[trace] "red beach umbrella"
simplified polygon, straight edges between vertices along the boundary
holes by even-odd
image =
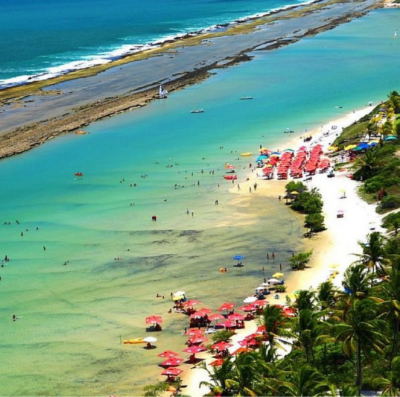
[[[196,328],[189,328],[185,333],[184,335],[189,336],[202,336],[204,332],[203,330]]]
[[[183,301],[183,306],[185,306],[190,307],[198,304],[201,303],[200,301],[196,300],[189,300],[184,302]]]
[[[223,364],[224,360],[225,359],[220,358],[208,364],[211,366],[221,366]]]
[[[194,354],[201,352],[206,350],[207,349],[203,346],[192,346],[183,350],[183,352]]]
[[[197,311],[201,311],[203,313],[208,314],[212,312],[212,310],[208,308],[201,308]]]
[[[208,316],[209,320],[212,321],[221,320],[226,318],[223,315],[219,314],[212,314]]]
[[[218,324],[219,325],[225,326],[227,328],[231,328],[236,327],[236,324],[229,320],[227,320]]]
[[[235,306],[235,304],[233,303],[225,302],[227,303],[223,303],[218,310],[219,311],[225,311],[233,309]]]
[[[198,336],[194,336],[190,338],[189,337],[188,343],[193,344],[193,345],[200,344],[206,341],[207,340],[204,336],[200,335]]]
[[[177,376],[181,374],[184,371],[180,369],[175,367],[169,367],[160,374],[170,376]]]
[[[256,311],[256,307],[252,305],[243,305],[245,306],[241,306],[239,309],[243,311],[248,312]]]
[[[259,306],[264,307],[268,305],[270,303],[266,300],[258,300],[254,302],[253,305],[255,306]]]
[[[167,358],[175,357],[179,356],[179,353],[173,352],[175,351],[167,350],[163,352],[159,354],[158,353],[158,357]]]
[[[227,317],[229,321],[237,321],[244,320],[244,316],[242,314],[236,313],[234,313],[232,314]]]
[[[233,346],[233,344],[228,343],[224,341],[219,341],[221,342],[216,343],[211,346],[212,349],[220,350],[224,350],[229,347]]]
[[[251,349],[245,347],[241,347],[239,348],[233,352],[232,351],[231,356],[236,355],[242,353],[244,353],[252,351]]]
[[[161,324],[162,322],[162,317],[160,316],[152,315],[154,316],[150,316],[145,319],[146,324],[152,324],[156,323],[157,324]]]
[[[174,357],[166,359],[164,362],[163,362],[159,364],[160,366],[167,367],[174,367],[179,366],[184,360],[181,358],[177,357]]]

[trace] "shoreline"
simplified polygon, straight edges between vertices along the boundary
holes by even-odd
[[[34,83],[30,86],[6,89],[0,92],[0,113],[2,117],[0,121],[0,159],[22,153],[60,135],[84,128],[94,122],[123,112],[140,108],[157,99],[158,85],[167,81],[166,87],[170,93],[200,82],[208,78],[214,69],[225,68],[252,59],[247,53],[255,50],[264,51],[272,50],[298,41],[302,38],[317,34],[364,15],[373,9],[383,7],[382,3],[371,0],[363,3],[341,3],[326,1],[297,6],[235,26],[222,33],[209,33],[192,38],[174,41],[145,54],[128,56],[112,65],[108,64],[101,68],[92,68],[85,73],[77,72],[50,81]],[[268,26],[279,24],[282,30],[278,36],[268,30]],[[125,78],[133,74],[140,76],[141,81],[131,82]],[[157,70],[158,75],[149,71],[150,63]],[[193,55],[193,48],[201,49],[201,53]],[[88,96],[84,91],[94,89]],[[105,96],[111,91],[113,96]]]
[[[270,303],[285,304],[287,296],[300,289],[314,289],[321,283],[329,279],[334,271],[339,272],[331,280],[335,287],[340,288],[344,273],[351,263],[356,259],[353,254],[362,252],[357,242],[362,241],[371,230],[382,230],[379,223],[382,217],[375,212],[376,205],[366,203],[358,196],[357,191],[360,184],[347,177],[348,172],[337,173],[335,178],[328,179],[325,174],[316,174],[308,185],[309,189],[316,188],[320,191],[324,205],[323,212],[325,219],[326,230],[305,241],[306,251],[313,249],[313,254],[307,268],[303,271],[292,271],[285,277],[286,293],[280,293],[278,299],[269,298]],[[246,181],[239,181],[242,188],[239,192],[236,188],[230,189],[230,193],[249,196],[254,194],[277,198],[278,195],[283,195],[285,185],[292,179],[284,180],[259,180],[254,173],[249,173]],[[206,394],[208,388],[198,388],[200,381],[209,381],[208,372],[204,371],[185,371],[181,377],[185,386],[183,393],[193,396]],[[371,111],[372,107],[368,106],[326,123],[324,130],[336,124],[338,131],[352,124]],[[325,155],[331,143],[333,133],[329,136],[323,136],[323,131],[319,128],[306,133],[314,138],[306,144],[302,142],[295,144],[294,139],[290,140],[287,147],[293,147],[297,149],[304,144],[309,147],[318,143],[323,145]],[[247,328],[238,330],[231,339],[234,346],[228,349],[232,352],[241,346],[236,342],[255,332],[257,325],[255,319],[245,323]],[[208,363],[214,360],[209,352],[205,352],[198,355]],[[336,218],[337,206],[346,210],[344,218]],[[257,192],[250,193],[248,188],[258,181]],[[346,199],[341,198],[341,188],[346,190]],[[305,217],[294,212],[293,216]],[[252,205],[250,199],[248,205]]]

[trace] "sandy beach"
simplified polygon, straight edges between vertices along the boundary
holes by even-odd
[[[279,294],[279,300],[272,297],[267,300],[271,303],[286,304],[286,296],[299,289],[316,289],[320,283],[329,280],[333,272],[338,272],[331,282],[340,289],[344,273],[347,268],[356,258],[354,254],[362,253],[358,241],[364,241],[367,234],[374,230],[384,232],[380,225],[381,216],[375,212],[376,205],[367,204],[358,196],[357,191],[360,183],[349,178],[351,170],[336,173],[335,178],[327,178],[327,174],[316,174],[307,185],[309,189],[317,188],[321,194],[324,203],[323,214],[325,218],[326,231],[317,234],[306,242],[307,250],[312,249],[313,255],[308,268],[303,271],[294,271],[285,274],[285,284],[287,288],[287,293]],[[371,111],[372,107],[368,106],[328,123],[315,130],[307,132],[307,136],[312,135],[313,139],[306,144],[309,148],[317,144],[323,145],[324,155],[328,153],[327,149],[336,137],[337,132],[350,125]],[[285,186],[289,180],[259,180],[254,172],[248,174],[248,180],[240,181],[240,192],[235,185],[231,190],[232,194],[244,195],[249,196],[249,205],[251,205],[251,195],[263,195],[271,197],[277,197],[285,194]],[[182,374],[183,384],[188,386],[183,389],[184,394],[195,397],[204,395],[209,390],[205,387],[198,388],[200,381],[209,381],[207,372],[193,366],[190,371],[186,371]],[[246,329],[237,330],[231,341],[235,345],[228,350],[233,353],[239,346],[238,341],[255,332],[257,325],[257,320],[246,322]],[[288,142],[287,147],[298,148],[305,144],[297,139]],[[205,352],[198,355],[209,364],[213,359],[210,353]],[[336,215],[338,210],[344,210],[344,217],[338,219]],[[256,181],[258,185],[256,190],[248,191]],[[329,136],[323,136],[325,131],[330,131]],[[337,126],[333,131],[332,126]]]

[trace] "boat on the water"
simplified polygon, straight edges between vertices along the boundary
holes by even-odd
[[[250,100],[254,98],[250,96],[244,96],[246,97],[241,97],[240,100]]]
[[[193,113],[204,113],[204,109],[194,109],[190,112]]]
[[[87,134],[87,131],[85,130],[79,130],[75,131],[75,134],[79,135],[83,135]]]
[[[81,172],[76,172],[74,175],[78,177],[82,177],[83,175],[83,173]]]
[[[284,131],[284,133],[294,133],[294,130],[290,129],[291,128],[286,128]]]
[[[224,175],[224,179],[229,180],[235,180],[237,179],[237,175],[235,174],[232,174],[228,175]]]
[[[159,87],[159,98],[162,99],[166,99],[167,97],[168,92],[161,84]]]
[[[248,156],[252,156],[253,153],[251,152],[246,152],[239,154],[242,156],[246,156],[244,157]]]

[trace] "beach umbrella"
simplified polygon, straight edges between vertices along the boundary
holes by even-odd
[[[171,357],[169,358],[168,358],[163,362],[159,364],[160,366],[167,367],[175,367],[180,365],[184,360],[184,359],[177,357]]]
[[[257,346],[261,343],[258,340],[253,337],[249,337],[251,338],[246,338],[240,341],[238,341],[238,344],[243,347]]]
[[[174,293],[173,296],[184,296],[185,295],[185,291],[178,291]]]
[[[212,310],[208,308],[201,308],[197,311],[200,311],[205,314],[208,314],[212,312]]]
[[[241,347],[239,348],[233,352],[232,351],[231,356],[240,354],[241,353],[246,353],[252,351],[252,350],[246,347]]]
[[[189,300],[185,302],[184,301],[183,306],[193,306],[198,304],[201,303],[200,301],[196,300]]]
[[[334,146],[330,146],[328,149],[328,151],[334,151],[338,150],[338,147]]]
[[[185,333],[184,335],[189,336],[199,336],[203,335],[204,331],[200,329],[196,328],[189,328]]]
[[[376,142],[370,142],[368,143],[369,147],[373,147],[379,144]]]
[[[200,311],[199,311],[197,312],[196,312],[190,315],[190,319],[202,318],[203,317],[207,314]]]
[[[154,316],[150,316],[145,319],[146,324],[161,324],[162,322],[162,318],[161,316],[153,315]]]
[[[272,278],[268,280],[270,284],[271,283],[276,284],[276,283],[280,283],[280,280],[279,280],[275,278]]]
[[[257,299],[256,297],[252,296],[250,297],[248,297],[243,300],[244,303],[252,303],[256,301]]]
[[[169,367],[160,374],[170,376],[176,376],[180,375],[183,371],[184,370],[174,367]]]
[[[227,320],[234,321],[239,321],[244,320],[244,316],[242,314],[236,313],[234,313],[232,314],[227,317],[229,319]]]
[[[158,357],[167,358],[175,357],[179,356],[179,353],[173,352],[175,351],[167,350],[163,352],[159,354],[158,353]]]
[[[229,320],[226,320],[222,322],[217,325],[223,326],[227,328],[231,328],[236,327],[236,324]]]
[[[151,348],[151,343],[153,343],[157,341],[157,338],[153,337],[145,337],[147,338],[143,338],[143,341],[147,343],[147,348]]]
[[[291,316],[291,317],[296,315],[296,313],[292,308],[288,307],[286,307],[285,309],[284,307],[283,314],[286,316]]]
[[[196,335],[189,338],[188,343],[195,345],[201,344],[202,343],[206,341],[206,337],[205,339],[204,335]]]
[[[239,309],[245,312],[250,312],[258,310],[256,309],[257,308],[251,305],[243,305],[245,306],[241,306]]]
[[[263,307],[268,305],[270,303],[266,300],[257,300],[252,304],[255,306],[263,306]]]
[[[244,256],[240,255],[236,255],[232,258],[235,260],[240,260],[244,259]]]
[[[216,360],[211,362],[211,363],[208,364],[211,366],[220,366],[224,363],[224,359],[220,358]]]
[[[211,321],[221,320],[225,318],[223,315],[216,313],[217,314],[212,314],[208,316],[208,319]]]
[[[291,191],[290,194],[298,195],[300,193],[296,191]]]
[[[195,345],[197,346],[191,346],[183,350],[183,352],[194,354],[207,350],[206,349],[204,346],[199,346]]]
[[[175,297],[174,295],[172,299],[175,301],[182,300],[185,298],[184,295],[176,295]]]
[[[284,276],[284,273],[278,272],[276,273],[275,273],[271,276],[275,278],[280,278]]]
[[[221,342],[216,343],[211,346],[212,349],[220,350],[224,350],[229,347],[231,347],[234,345],[229,343],[228,343],[224,341],[219,341]]]
[[[232,310],[235,306],[235,304],[233,303],[225,302],[227,303],[223,303],[218,309],[218,311],[223,311]]]
[[[355,148],[356,147],[358,146],[355,144],[351,144],[347,146],[343,149],[346,150],[351,150]]]
[[[388,136],[387,136],[383,139],[386,141],[396,140],[399,138],[396,136],[390,135]]]
[[[332,264],[328,267],[335,269],[333,268],[336,268],[340,265],[336,264]]]

